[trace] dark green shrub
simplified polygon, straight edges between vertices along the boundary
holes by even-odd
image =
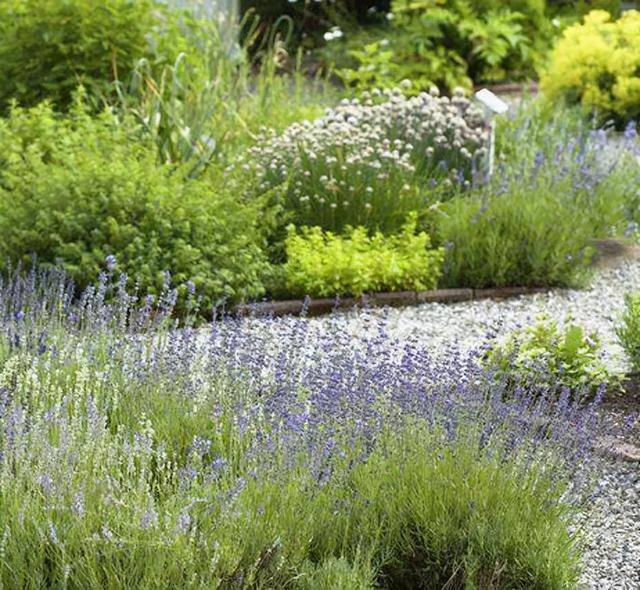
[[[8,119],[0,121],[0,269],[36,254],[39,263],[54,263],[58,258],[81,287],[95,280],[109,255],[117,257],[117,271],[123,271],[139,282],[141,289],[158,293],[162,288],[164,271],[171,272],[175,285],[191,281],[203,293],[206,305],[226,296],[234,301],[262,294],[261,273],[266,268],[260,245],[259,216],[256,208],[242,203],[237,197],[230,178],[217,179],[212,171],[196,180],[185,179],[183,168],[158,163],[157,150],[151,139],[140,140],[139,130],[107,113],[92,118],[82,104],[76,104],[67,117],[57,116],[46,103],[31,110],[13,109]]]
[[[278,29],[290,31],[290,46],[300,45],[310,48],[323,44],[323,34],[334,25],[351,27],[368,24],[381,19],[390,7],[391,0],[271,0],[267,3],[263,0],[241,0],[240,7],[243,14],[256,14],[260,19],[261,27],[266,29],[278,23],[282,25]],[[289,20],[286,26],[282,20],[283,15]]]
[[[622,4],[621,0],[547,0],[549,14],[562,16],[571,19],[577,19],[581,16],[595,9],[605,10],[617,17],[620,13]]]
[[[125,79],[139,58],[146,57],[153,60],[174,60],[181,47],[180,35],[176,24],[161,7],[152,0],[104,0],[100,2],[89,0],[1,0],[0,5],[0,112],[7,109],[9,100],[15,99],[24,106],[32,106],[44,99],[49,99],[58,107],[64,108],[70,103],[73,90],[81,83],[98,94],[104,93],[115,78]]]

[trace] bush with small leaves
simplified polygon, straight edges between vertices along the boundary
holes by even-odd
[[[260,214],[258,204],[246,204],[237,198],[238,186],[232,178],[217,176],[214,170],[197,179],[186,178],[183,167],[159,163],[155,143],[129,120],[120,121],[107,111],[94,118],[81,101],[71,108],[69,116],[56,115],[46,103],[30,110],[14,109],[8,118],[0,121],[0,267],[28,261],[33,254],[41,264],[60,261],[81,288],[97,279],[107,256],[115,254],[118,270],[137,280],[142,290],[158,293],[165,283],[165,270],[171,270],[175,286],[192,281],[201,293],[206,306],[224,299],[237,300],[258,296],[263,292],[261,276],[267,265],[260,245],[266,217]]]
[[[111,94],[111,83],[116,79],[124,80],[139,59],[144,57],[155,62],[173,61],[185,44],[176,20],[163,5],[152,0],[44,0],[1,0],[0,5],[0,112],[6,111],[10,100],[14,99],[23,106],[32,106],[45,99],[51,100],[57,107],[65,108],[71,103],[74,90],[81,83],[96,95]]]
[[[368,292],[416,290],[423,290],[435,288],[442,271],[444,249],[430,249],[430,237],[424,232],[416,233],[416,219],[414,214],[404,226],[400,234],[388,236],[376,232],[371,238],[363,227],[347,228],[345,237],[322,231],[320,227],[304,228],[300,234],[293,225],[285,242],[287,261],[283,268],[287,289],[297,295],[332,296],[349,294],[358,296]]]

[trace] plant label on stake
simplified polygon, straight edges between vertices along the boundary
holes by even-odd
[[[490,131],[489,144],[489,152],[487,166],[487,178],[491,177],[494,165],[495,137],[495,123],[494,119],[496,115],[501,115],[505,113],[509,110],[509,105],[495,94],[486,88],[484,88],[475,93],[475,98],[483,104]]]

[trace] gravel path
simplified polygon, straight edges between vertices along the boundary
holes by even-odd
[[[464,351],[473,350],[485,343],[489,335],[505,336],[515,329],[535,322],[537,317],[542,314],[561,323],[574,322],[599,335],[605,357],[613,369],[623,371],[627,369],[626,362],[615,333],[615,327],[624,308],[624,292],[640,289],[640,259],[621,259],[597,271],[587,290],[559,289],[544,293],[501,300],[486,299],[451,304],[429,303],[411,307],[383,310],[371,310],[373,314],[387,313],[389,331],[400,338],[415,337],[432,350],[435,355],[449,351],[453,347]],[[356,333],[362,328],[362,318],[355,313],[349,312],[345,323],[348,329]],[[319,318],[311,321],[321,322],[326,320]]]
[[[519,327],[533,323],[540,314],[561,322],[572,321],[599,335],[606,358],[613,369],[623,371],[628,368],[615,333],[615,327],[623,310],[625,291],[640,290],[640,260],[635,257],[608,260],[597,272],[589,288],[584,290],[562,290],[505,300],[482,300],[452,304],[433,303],[387,311],[373,310],[373,314],[388,313],[388,331],[401,338],[416,337],[431,349],[435,355],[445,354],[453,349],[472,350],[481,346],[492,333],[500,337]],[[586,590],[640,590],[640,461],[619,461],[607,454],[598,467],[598,487],[585,513],[579,515],[576,524],[584,540],[583,572],[579,588]],[[349,312],[344,318],[346,327],[355,334],[363,328],[361,316]],[[640,446],[640,425],[636,425],[627,442]],[[605,419],[621,421],[624,417],[621,412],[607,410]],[[627,408],[640,410],[640,404]],[[320,318],[312,322],[326,321]]]

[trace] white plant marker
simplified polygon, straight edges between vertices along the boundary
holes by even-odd
[[[489,177],[493,174],[495,151],[495,116],[505,114],[509,109],[509,105],[495,94],[486,88],[484,88],[475,93],[475,98],[483,104],[490,131],[488,165],[488,175]]]

